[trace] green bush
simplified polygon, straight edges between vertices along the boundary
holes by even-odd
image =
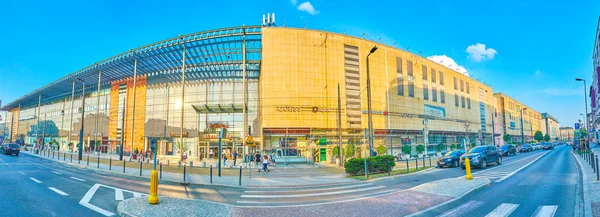
[[[369,173],[379,173],[388,172],[388,164],[390,171],[396,165],[394,156],[390,155],[382,155],[380,156],[371,157],[367,158]],[[364,175],[364,158],[354,158],[347,161],[344,165],[346,173],[350,175]]]
[[[357,175],[364,174],[364,158],[353,158],[351,159],[350,159],[344,163],[345,171],[347,174],[352,175]]]
[[[451,151],[452,150],[456,149],[456,145],[455,144],[451,144],[450,147]]]
[[[411,146],[409,145],[404,145],[402,148],[402,153],[410,155],[412,150],[411,151]]]
[[[422,154],[424,151],[424,146],[421,144],[419,144],[416,148],[418,154]]]
[[[446,145],[442,144],[444,143],[439,143],[436,148],[437,148],[437,151],[440,152],[441,152],[441,151],[446,149]]]
[[[384,146],[386,145],[381,145],[377,147],[377,155],[380,156],[385,154],[387,150],[388,149]]]

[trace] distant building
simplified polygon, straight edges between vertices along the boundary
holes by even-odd
[[[534,133],[539,130],[542,131],[542,119],[540,113],[508,96],[503,93],[493,93],[497,101],[496,107],[503,132],[511,136],[511,141],[505,141],[503,142],[516,143],[520,143],[522,139],[521,136],[521,132],[523,132],[525,142],[532,141]],[[521,111],[523,120],[521,125]]]
[[[549,135],[552,141],[559,137],[559,130],[560,126],[558,120],[554,117],[547,113],[542,113],[542,132]]]
[[[600,79],[600,18],[599,16],[593,52],[593,64],[592,75],[593,79],[589,90],[589,96],[591,100],[591,117],[590,119],[592,132],[597,132],[592,134],[595,137],[592,139],[597,140],[598,138],[597,130],[600,125],[600,118],[599,120],[600,114],[600,88],[599,86],[600,84],[598,80]]]
[[[563,141],[569,141],[573,139],[574,137],[574,128],[572,127],[560,127],[559,130],[559,139]]]

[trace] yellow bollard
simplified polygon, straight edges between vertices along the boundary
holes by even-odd
[[[471,172],[470,164],[470,160],[469,159],[465,157],[465,164],[466,176],[466,180],[472,180],[473,178]]]
[[[157,204],[159,203],[159,199],[157,195],[158,185],[158,173],[156,170],[152,170],[151,173],[150,191],[150,195],[148,199],[148,203],[151,204]]]

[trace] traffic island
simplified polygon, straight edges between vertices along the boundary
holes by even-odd
[[[159,199],[160,203],[155,205],[149,204],[147,200],[149,197],[141,197],[128,199],[119,203],[117,207],[117,212],[119,216],[126,217],[161,217],[184,216],[203,216],[220,217],[231,216],[232,206],[225,204],[202,200],[197,200],[168,197],[161,197]]]

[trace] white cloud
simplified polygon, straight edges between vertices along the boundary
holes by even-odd
[[[537,77],[541,76],[542,72],[540,70],[536,70],[535,72],[535,76]]]
[[[482,60],[489,59],[493,59],[495,55],[497,52],[495,49],[491,48],[486,48],[486,44],[477,43],[476,44],[468,46],[466,50],[467,53],[469,53],[469,57],[478,62]]]
[[[467,76],[469,76],[468,72],[467,71],[464,67],[459,65],[451,58],[445,55],[433,55],[435,56],[430,56],[426,58],[444,66],[451,69],[459,72]]]
[[[297,0],[290,0],[291,4],[293,5],[297,5],[298,1],[297,3]]]
[[[308,13],[312,15],[315,15],[319,13],[321,11],[316,10],[311,3],[307,1],[300,4],[297,8],[298,10],[307,12]]]

